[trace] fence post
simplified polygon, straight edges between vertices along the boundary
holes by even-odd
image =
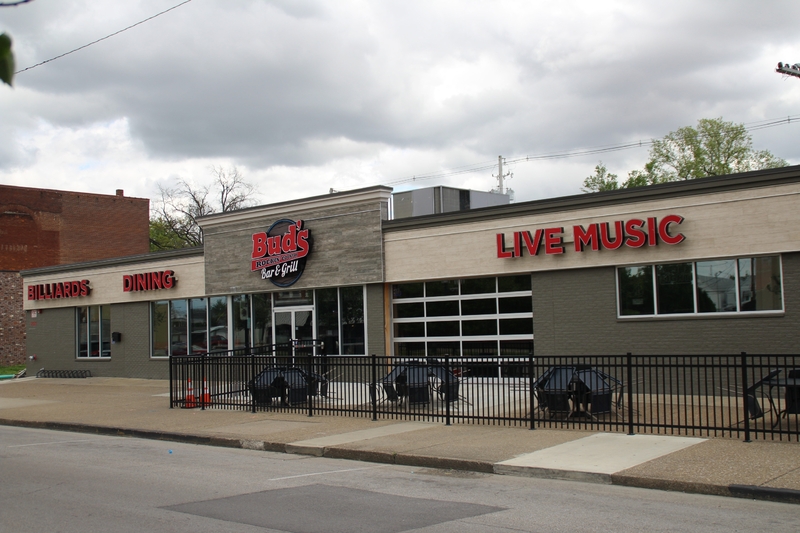
[[[529,406],[530,430],[535,430],[535,419],[534,390],[534,358],[532,352],[529,356],[528,366],[529,382]]]
[[[169,356],[169,382],[170,384],[169,388],[170,398],[170,409],[174,408],[174,400],[173,387],[174,389],[173,380],[173,358],[171,354]]]
[[[747,373],[748,369],[746,357],[746,352],[741,352],[741,365],[742,375],[743,397],[744,428],[745,432],[745,438],[744,442],[748,443],[751,442],[750,433],[750,419],[747,406],[748,401],[747,394],[748,384]]]
[[[205,395],[206,373],[206,353],[201,354],[201,379],[199,384],[199,391],[201,410],[205,410]]]
[[[256,414],[256,406],[255,383],[255,351],[251,351],[250,356],[250,379],[246,381],[248,386],[252,382],[253,384],[251,392],[251,412]]]
[[[313,346],[315,343],[312,339],[312,346],[307,356],[307,373],[308,371],[307,389],[308,417],[313,417],[313,404],[314,382],[312,377],[313,373],[313,354],[314,348]]]
[[[449,354],[445,354],[445,389],[443,397],[445,401],[446,407],[446,426],[451,426],[451,397],[452,393],[451,389],[450,368],[450,359]]]
[[[629,430],[628,435],[634,435],[633,412],[633,391],[632,387],[633,383],[632,372],[632,356],[631,352],[627,352],[627,385],[628,407],[628,414]]]
[[[377,359],[376,354],[371,354],[371,384],[370,386],[373,393],[371,396],[372,408],[372,420],[375,421],[377,420]]]

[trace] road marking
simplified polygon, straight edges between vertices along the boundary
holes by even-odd
[[[12,445],[6,446],[9,448],[23,447],[36,446],[56,444],[71,443],[88,442],[92,442],[96,439],[85,439],[83,440],[57,441],[52,442],[36,443],[17,445]]]
[[[348,469],[338,470],[334,471],[318,472],[298,475],[292,476],[288,476],[268,479],[267,481],[275,481],[291,479],[314,476],[325,475],[330,474],[351,472],[365,470],[369,470],[383,468],[393,465],[380,465],[378,466],[368,467]]]

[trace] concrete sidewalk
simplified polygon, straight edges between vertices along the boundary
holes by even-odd
[[[555,478],[709,494],[800,503],[800,444],[793,442],[755,441],[747,444],[739,440],[611,433],[473,425],[454,425],[335,416],[318,416],[273,412],[255,413],[213,409],[169,409],[167,381],[110,378],[60,379],[27,378],[0,382],[0,424],[149,438],[201,444],[303,454],[425,467],[457,469],[509,475]]]

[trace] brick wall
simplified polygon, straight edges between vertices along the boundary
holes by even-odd
[[[22,297],[23,285],[21,276],[16,272],[0,271],[0,366],[6,366],[23,364],[25,360],[25,315],[22,303]]]
[[[149,252],[149,200],[118,195],[105,195],[16,187],[0,185],[0,269],[17,271],[34,268],[145,253]]]
[[[115,257],[143,254],[149,252],[149,199],[124,197],[121,190],[117,195],[102,195],[0,185],[0,272],[7,271],[0,283],[0,363],[5,364],[6,359],[17,365],[25,360],[25,327],[22,312],[22,282],[14,276],[16,271],[49,266],[82,262]],[[14,284],[19,283],[18,290]]]

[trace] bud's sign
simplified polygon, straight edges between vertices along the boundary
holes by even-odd
[[[268,231],[252,234],[253,245],[251,259],[251,271],[261,271],[261,279],[269,279],[276,285],[280,287],[286,287],[291,285],[299,279],[305,267],[306,259],[311,250],[313,241],[309,229],[303,229],[303,221],[297,221],[282,219],[272,224]]]

